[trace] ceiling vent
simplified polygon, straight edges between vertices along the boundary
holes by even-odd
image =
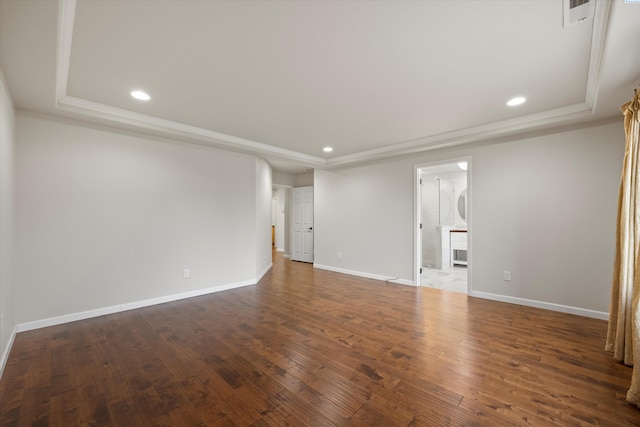
[[[563,0],[563,8],[564,28],[574,24],[581,23],[593,18],[595,9],[595,0]]]

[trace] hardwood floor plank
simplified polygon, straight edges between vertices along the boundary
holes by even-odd
[[[357,426],[372,426],[376,425],[389,426],[408,426],[413,422],[414,416],[406,411],[397,409],[385,404],[381,404],[380,402],[371,402],[362,406],[350,420],[349,424]]]
[[[357,392],[354,392],[355,388],[350,381],[333,381],[321,375],[317,375],[313,372],[294,367],[290,371],[294,376],[320,393],[317,397],[313,399],[310,403],[316,407],[332,406],[331,413],[339,413],[340,417],[348,418],[359,410],[367,399],[357,397]]]
[[[73,389],[61,393],[53,394],[50,398],[50,409],[49,424],[54,426],[71,425],[79,425],[78,412],[78,403],[76,399],[76,395]]]
[[[299,398],[297,394],[293,393],[286,389],[274,396],[274,400],[279,404],[279,408],[293,416],[297,421],[291,425],[324,426],[330,427],[335,425],[331,421],[312,406],[304,399]]]
[[[209,426],[448,426],[575,425],[640,426],[640,410],[624,401],[632,369],[617,363],[603,351],[607,322],[538,309],[473,298],[461,294],[433,289],[404,286],[314,269],[309,264],[288,261],[274,251],[274,266],[257,285],[22,333],[17,335],[0,384],[0,425]]]

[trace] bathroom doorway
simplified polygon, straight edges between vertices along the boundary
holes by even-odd
[[[469,288],[469,222],[469,174],[470,158],[442,163],[416,166],[416,269],[417,285],[450,291],[467,293]]]

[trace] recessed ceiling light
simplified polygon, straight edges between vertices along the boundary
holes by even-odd
[[[130,93],[133,98],[144,101],[147,101],[151,99],[150,95],[143,91],[139,90],[135,90]]]
[[[333,151],[333,148],[329,146],[326,147],[325,148],[324,146],[323,151],[328,153]]]
[[[526,100],[526,98],[524,97],[516,97],[511,99],[507,102],[508,107],[509,106],[515,106],[523,104]]]

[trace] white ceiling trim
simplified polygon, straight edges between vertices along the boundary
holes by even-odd
[[[102,119],[117,123],[136,126],[147,130],[185,137],[207,143],[214,146],[243,152],[268,154],[287,159],[301,162],[314,167],[322,167],[326,165],[325,159],[293,151],[230,135],[155,117],[67,95],[67,86],[70,64],[74,22],[77,0],[61,0],[59,8],[56,97],[56,108],[90,117]]]
[[[158,131],[197,140],[201,142],[206,142],[211,145],[243,152],[254,153],[258,152],[298,161],[318,167],[323,167],[326,163],[325,159],[290,150],[261,143],[213,131],[123,109],[67,95],[58,100],[58,108],[64,110],[82,114],[86,116],[114,121],[122,124],[138,126],[151,131]]]
[[[58,106],[62,99],[66,96],[69,72],[74,22],[75,18],[76,0],[60,1],[58,10],[59,14],[59,21],[57,39],[57,57],[56,96],[56,106]]]
[[[585,101],[593,110],[596,106],[598,87],[601,65],[604,54],[606,35],[609,20],[611,5],[611,0],[598,0],[595,5],[596,9],[594,15],[593,27],[590,55],[590,59],[588,71]]]
[[[8,97],[8,98],[10,105],[15,105],[14,101],[11,94],[9,90],[9,88],[3,73],[1,69],[0,70],[0,85],[4,91],[4,96]]]
[[[554,125],[559,125],[568,121],[592,115],[592,107],[585,102],[556,109],[503,121],[500,121],[422,138],[350,155],[341,156],[327,160],[327,166],[331,167],[344,166],[350,164],[380,159],[380,158],[417,153],[423,151],[453,146],[496,138],[526,131],[530,131]]]
[[[56,108],[77,113],[85,116],[103,119],[116,124],[124,124],[156,132],[161,132],[196,140],[212,146],[244,152],[255,152],[304,163],[315,168],[329,168],[409,154],[485,140],[544,127],[558,126],[569,121],[592,114],[597,96],[599,81],[599,74],[602,61],[611,4],[610,0],[598,0],[595,12],[585,102],[516,118],[420,138],[358,153],[326,159],[246,139],[106,105],[67,95],[75,12],[77,0],[59,0],[56,101]]]

